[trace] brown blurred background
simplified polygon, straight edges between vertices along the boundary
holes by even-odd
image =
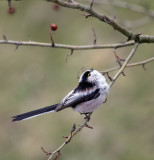
[[[72,89],[79,83],[77,78],[81,73],[83,67],[87,69],[94,68],[100,71],[117,66],[112,49],[104,50],[102,49],[98,50],[74,51],[73,55],[68,57],[68,61],[66,64],[66,57],[70,52],[69,50],[40,47],[20,46],[16,51],[16,47],[12,45],[1,45],[0,46],[0,155],[0,159],[7,160],[47,159],[48,157],[41,151],[40,147],[42,146],[49,151],[53,151],[64,141],[61,137],[69,134],[73,123],[80,124],[83,120],[84,116],[74,112],[70,108],[58,113],[54,113],[48,114],[24,121],[13,123],[11,121],[11,116],[53,104],[58,102]],[[150,63],[145,66],[148,70],[144,71],[141,66],[125,70],[126,77],[121,75],[112,88],[107,102],[94,113],[90,122],[94,129],[92,130],[86,128],[75,137],[62,151],[62,155],[61,159],[73,160],[82,159],[93,160],[91,159],[118,160],[154,160],[154,67],[154,63]],[[61,7],[56,11],[54,4],[44,1],[39,1],[35,0],[29,1],[13,1],[11,6],[15,7],[15,13],[10,15],[8,12],[8,4],[6,0],[0,0],[0,36],[2,40],[2,35],[6,35],[7,39],[12,40],[50,42],[49,31],[49,27],[52,22],[58,24],[58,30],[52,33],[56,43],[75,45],[85,45],[93,43],[93,35],[92,28],[95,29],[97,36],[97,44],[117,43],[127,40],[124,36],[114,30],[108,25],[90,17],[87,19],[80,15],[81,11],[64,8]],[[103,4],[95,3],[94,7],[100,11],[111,16],[116,15],[117,19],[124,23],[124,20],[135,21],[146,15],[134,12],[130,10]],[[141,61],[149,58],[154,55],[154,44],[144,44],[139,46],[137,51],[131,62]],[[152,19],[150,23],[131,29],[134,32],[154,35],[154,23]],[[143,6],[147,6],[154,11],[154,4],[153,0],[124,0],[127,2]],[[117,54],[122,58],[126,58],[132,47],[125,48],[116,50]],[[111,76],[116,74],[112,72]],[[85,4],[89,2],[81,2]]]

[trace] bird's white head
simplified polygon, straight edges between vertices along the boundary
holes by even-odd
[[[95,85],[98,86],[103,84],[106,83],[106,80],[104,76],[99,72],[97,70],[91,69],[92,70],[87,70],[80,76],[79,83],[90,83]]]

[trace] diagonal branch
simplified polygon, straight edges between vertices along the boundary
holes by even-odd
[[[114,29],[118,31],[124,35],[129,39],[127,40],[134,40],[141,43],[154,43],[154,36],[148,35],[144,35],[136,34],[130,31],[118,23],[114,21],[114,19],[109,17],[109,16],[103,14],[98,12],[95,10],[86,5],[82,5],[82,4],[76,2],[70,3],[67,2],[62,0],[47,0],[47,1],[55,3],[61,5],[61,6],[69,8],[76,9],[87,12],[88,13],[93,17],[94,17],[100,20],[101,21],[102,21],[113,27]]]
[[[53,151],[48,159],[49,160],[51,160],[55,154],[60,153],[60,152],[66,144],[68,144],[73,137],[85,127],[88,126],[87,123],[90,119],[90,117],[92,113],[91,112],[87,118],[86,116],[86,118],[82,124],[82,125],[77,128],[74,132],[71,132],[71,133],[63,143],[54,151]],[[110,85],[109,83],[110,89],[114,83],[119,76],[123,71],[132,57],[134,55],[137,48],[139,44],[140,43],[135,43],[134,46],[131,51],[127,58],[120,69],[119,70],[113,79],[110,83]]]
[[[152,21],[154,17],[154,10],[151,10],[149,5],[145,4],[141,6],[142,5],[139,5],[135,4],[122,1],[116,0],[95,0],[95,3],[99,4],[103,4],[111,6],[118,7],[131,10],[132,11],[137,12],[144,15],[145,17],[140,19],[136,21],[130,21],[124,20],[124,19],[119,21],[120,23],[128,28],[132,28],[130,29],[144,25],[148,23],[152,22]],[[82,0],[84,1],[89,2],[89,0]],[[83,1],[81,0],[79,0],[81,1]]]
[[[51,154],[49,158],[47,159],[50,160],[51,160],[56,153],[60,152],[63,147],[67,144],[68,144],[68,141],[69,143],[72,138],[73,137],[79,132],[86,126],[88,121],[89,121],[89,118],[92,114],[91,112],[89,115],[90,116],[86,118],[85,119],[83,123],[81,123],[83,124],[79,126],[74,132],[70,134],[66,140],[53,152]]]
[[[84,11],[90,14],[94,17],[99,19],[101,21],[106,22],[104,23],[109,22],[108,24],[112,26],[115,30],[117,30],[123,34],[127,37],[130,38],[128,37],[132,37],[132,32],[127,30],[122,26],[113,21],[113,19],[108,16],[105,15],[100,13],[93,9],[92,10],[90,6],[83,5],[79,3],[75,2],[73,3],[69,3],[65,1],[61,0],[47,0],[47,1],[56,3],[64,7],[75,9],[77,9],[83,11]]]
[[[124,62],[122,66],[116,74],[112,80],[109,85],[110,87],[110,89],[116,80],[124,70],[129,62],[130,60],[133,56],[134,55],[137,48],[139,44],[140,43],[135,43],[133,48],[132,49],[130,53]]]

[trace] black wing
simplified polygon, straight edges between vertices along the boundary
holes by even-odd
[[[87,101],[89,101],[97,98],[97,96],[98,98],[100,94],[100,90],[99,89],[95,89],[95,90],[91,92],[87,92],[87,94],[84,94],[84,92],[73,92],[73,91],[68,94],[68,96],[66,96],[58,106],[57,105],[56,111],[59,111],[65,108],[70,107],[70,106],[74,108],[76,105],[83,103]]]

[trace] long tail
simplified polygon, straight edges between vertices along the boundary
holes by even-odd
[[[37,116],[47,113],[51,112],[55,112],[54,111],[56,108],[58,104],[54,104],[56,105],[49,106],[39,109],[25,113],[11,117],[14,119],[12,119],[13,123],[14,121],[18,121],[27,119]]]

